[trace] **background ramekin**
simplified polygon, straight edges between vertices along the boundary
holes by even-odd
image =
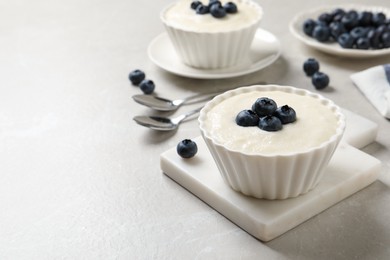
[[[224,181],[233,189],[246,195],[264,199],[284,199],[298,196],[307,192],[314,188],[319,182],[328,163],[341,139],[345,129],[345,118],[339,107],[334,104],[331,100],[327,99],[320,95],[305,90],[287,86],[269,85],[256,85],[254,86],[238,88],[219,95],[207,103],[200,113],[199,119],[200,129],[203,137],[218,167]],[[226,148],[223,143],[218,143],[210,134],[205,125],[206,114],[216,105],[224,100],[241,93],[245,93],[253,91],[274,91],[276,90],[297,94],[300,95],[307,95],[318,99],[333,112],[334,112],[338,120],[336,133],[323,143],[317,147],[312,148],[302,152],[276,155],[248,154]]]
[[[263,14],[262,8],[256,3],[249,0],[244,0],[242,1],[254,7],[260,14],[257,20],[245,27],[235,30],[220,32],[196,32],[179,28],[169,23],[165,18],[164,14],[172,5],[172,4],[167,7],[161,12],[160,17],[178,56],[186,65],[197,68],[204,69],[217,69],[235,66],[247,59],[254,36],[260,24]]]

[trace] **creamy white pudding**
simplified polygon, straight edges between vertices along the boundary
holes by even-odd
[[[207,103],[201,111],[198,119],[202,136],[220,172],[223,179],[232,189],[257,198],[274,199],[282,199],[294,197],[307,192],[314,188],[319,182],[327,165],[342,137],[345,127],[345,118],[341,112],[340,108],[331,101],[318,94],[305,90],[287,86],[269,85],[242,87],[223,93]],[[262,130],[256,126],[245,127],[237,125],[235,121],[236,115],[244,109],[250,109],[258,97],[268,97],[274,99],[279,107],[287,104],[296,111],[296,121],[292,123],[283,125],[283,129],[276,132],[269,132]]]
[[[262,12],[259,6],[251,2],[243,0],[237,0],[221,1],[222,5],[228,2],[234,2],[237,6],[238,12],[233,14],[229,14],[222,18],[214,18],[210,13],[202,15],[198,14],[192,9],[190,7],[192,0],[183,0],[174,4],[166,10],[163,14],[166,23],[174,27],[183,29],[184,30],[199,32],[219,32],[237,30],[259,22],[262,16]],[[203,3],[208,3],[208,0],[203,0]]]
[[[317,98],[305,95],[300,95],[278,91],[254,91],[247,93],[243,93],[229,98],[216,105],[207,114],[204,126],[214,140],[224,145],[226,148],[250,154],[285,154],[303,151],[320,145],[336,133],[337,125],[337,118],[334,112]],[[260,97],[267,97],[272,99],[280,106],[287,105],[295,109],[297,116],[297,120],[293,123],[283,125],[283,129],[279,131],[273,132],[264,131],[257,127],[243,127],[236,124],[235,119],[236,115],[241,111],[245,109],[250,109],[253,103]]]

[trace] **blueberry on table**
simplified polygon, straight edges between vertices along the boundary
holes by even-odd
[[[312,36],[312,35],[314,28],[317,24],[317,22],[312,19],[306,19],[303,24],[303,30],[306,35],[311,36]]]
[[[319,24],[315,26],[313,30],[312,35],[315,39],[321,42],[325,42],[329,40],[331,35],[329,26],[323,24]]]
[[[283,123],[281,124],[286,124],[291,123],[296,121],[296,114],[295,110],[291,107],[287,105],[283,105],[283,106],[277,108],[273,115],[280,119],[280,121]]]
[[[315,72],[319,71],[319,63],[316,59],[312,58],[310,58],[306,60],[303,65],[303,69],[306,75],[308,76],[312,76]]]
[[[223,6],[226,12],[229,13],[237,13],[238,9],[237,10],[237,5],[235,3],[231,2],[228,2]]]
[[[193,141],[189,139],[185,139],[178,143],[177,148],[178,149],[176,149],[179,156],[180,156],[183,158],[191,158],[195,156],[198,150],[197,144]]]
[[[262,117],[268,115],[272,115],[275,110],[277,109],[277,105],[275,101],[272,99],[265,97],[260,97],[262,98],[258,98],[252,106],[252,111],[253,111],[260,117]]]
[[[237,125],[246,127],[249,126],[257,126],[259,122],[259,117],[256,113],[251,110],[241,110],[237,115],[235,119],[235,121]]]
[[[212,4],[210,8],[210,12],[213,17],[218,18],[222,18],[226,16],[226,10],[221,6],[223,5],[217,4]]]
[[[263,130],[272,132],[281,130],[283,127],[281,120],[275,116],[269,115],[265,116],[260,118],[258,127]]]
[[[139,85],[137,84],[141,83],[141,81],[145,79],[145,73],[142,71],[138,69],[135,70],[129,73],[129,79],[133,85]]]
[[[322,72],[316,72],[312,77],[312,83],[317,90],[319,90],[323,89],[329,85],[330,80],[328,75]]]
[[[144,80],[140,83],[140,88],[143,92],[145,94],[149,94],[153,93],[154,89],[155,89],[155,85],[153,81],[151,80],[146,80],[148,79]]]

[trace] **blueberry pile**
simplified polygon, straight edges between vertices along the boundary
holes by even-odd
[[[145,73],[142,71],[138,69],[137,69],[129,73],[129,79],[133,85],[138,86],[140,87],[141,91],[145,94],[151,94],[154,92],[155,86],[154,82],[152,80],[146,79],[145,78]]]
[[[278,131],[282,129],[284,124],[292,123],[296,121],[296,114],[295,110],[287,105],[280,106],[279,108],[274,100],[266,97],[261,97],[256,100],[251,109],[243,110],[237,114],[235,120],[237,125],[245,127],[253,126],[257,126],[261,129],[267,131]]]
[[[328,75],[320,71],[319,72],[320,65],[319,67],[319,63],[316,59],[312,58],[309,58],[304,62],[303,67],[305,74],[311,78],[312,83],[317,90],[319,90],[323,89],[329,85],[330,80]]]
[[[232,2],[229,2],[224,5],[219,1],[217,0],[209,0],[209,3],[206,5],[204,4],[200,1],[193,1],[191,4],[191,8],[195,10],[197,14],[201,14],[201,15],[210,13],[213,17],[218,18],[222,18],[226,16],[228,14],[232,14],[237,13],[238,9],[236,4]]]
[[[375,49],[390,48],[390,20],[383,12],[378,12],[347,10],[338,8],[331,11],[320,14],[316,20],[312,19],[305,20],[303,24],[303,30],[305,34],[321,42],[337,42],[342,48],[355,49],[361,49],[365,50],[370,49]]]
[[[189,139],[185,139],[181,141],[180,141],[177,146],[176,148],[178,155],[182,157],[183,158],[187,158],[185,159],[191,158],[195,156],[198,150],[197,145],[195,142]]]

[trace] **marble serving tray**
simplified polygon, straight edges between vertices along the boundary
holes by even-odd
[[[198,146],[198,154],[192,159],[183,159],[178,156],[175,147],[161,154],[161,169],[168,176],[230,220],[255,237],[263,241],[269,241],[298,225],[372,183],[377,179],[381,165],[380,161],[358,149],[363,147],[374,141],[377,133],[377,125],[370,121],[349,111],[344,110],[347,120],[346,131],[342,141],[330,162],[320,183],[311,191],[295,198],[282,200],[270,200],[258,199],[246,196],[233,190],[224,182],[201,136],[194,139]]]

